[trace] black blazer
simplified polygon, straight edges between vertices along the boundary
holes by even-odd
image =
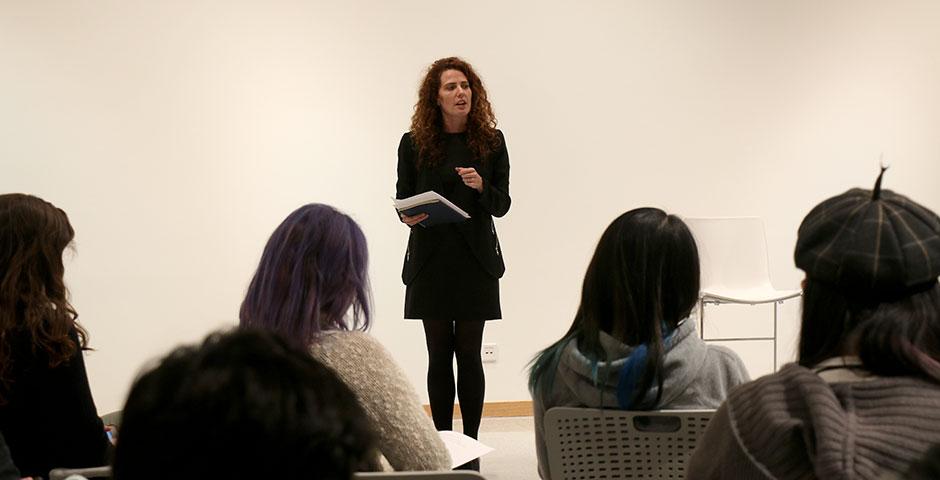
[[[501,146],[489,155],[486,162],[481,162],[477,159],[470,161],[467,167],[475,168],[483,180],[483,192],[479,193],[472,188],[460,186],[449,194],[442,190],[442,180],[438,169],[430,168],[416,169],[417,153],[409,132],[402,136],[398,151],[398,176],[396,197],[400,199],[432,190],[437,191],[470,215],[471,219],[456,224],[456,228],[467,241],[474,255],[485,270],[496,278],[501,278],[506,269],[492,217],[501,217],[508,212],[511,201],[509,193],[509,158],[503,133],[498,131]],[[446,225],[425,228],[421,226],[412,227],[404,260],[402,275],[403,283],[409,284],[438,245],[439,227],[445,229]]]
[[[49,358],[43,351],[33,352],[31,335],[21,331],[9,335],[3,340],[10,343],[12,366],[11,377],[14,382],[5,394],[8,403],[0,407],[0,426],[14,462],[23,475],[46,477],[51,469],[61,467],[80,468],[101,466],[109,461],[110,444],[96,409],[90,389],[81,350],[77,350],[68,362],[53,368],[48,365]],[[78,345],[78,334],[73,329],[68,335]]]

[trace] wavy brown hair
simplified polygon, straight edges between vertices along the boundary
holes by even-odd
[[[437,101],[441,83],[441,75],[448,70],[456,70],[462,72],[468,80],[472,94],[470,111],[467,123],[468,146],[482,163],[489,155],[500,146],[501,141],[496,129],[497,122],[482,81],[468,62],[456,57],[449,57],[435,61],[429,68],[420,88],[418,101],[415,106],[415,111],[412,117],[411,135],[417,151],[417,167],[439,165],[443,160],[443,115]]]
[[[37,197],[23,194],[0,194],[0,403],[4,403],[11,383],[11,341],[18,335],[29,336],[34,353],[44,353],[52,368],[64,363],[79,349],[87,347],[87,332],[76,322],[77,314],[68,301],[68,293],[64,283],[64,269],[62,254],[74,237],[74,231],[64,211]],[[78,346],[69,336],[74,328],[80,340]]]

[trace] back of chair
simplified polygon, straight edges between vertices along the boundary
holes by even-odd
[[[702,268],[702,289],[737,290],[753,288],[758,285],[770,285],[766,241],[763,222],[759,217],[730,217],[728,218],[692,218],[684,219],[692,232],[698,246]]]
[[[767,246],[764,225],[760,217],[727,217],[725,218],[688,218],[684,220],[692,232],[698,247],[701,265],[701,290],[703,296],[740,303],[765,303],[796,297],[800,290],[777,290],[772,284],[770,278]]]
[[[686,474],[686,464],[714,413],[712,410],[639,412],[587,408],[555,407],[547,411],[544,420],[545,437],[552,480],[627,479],[684,479]]]
[[[441,471],[439,472],[382,472],[356,473],[353,478],[356,480],[367,480],[371,479],[382,480],[486,480],[479,473],[471,471]]]
[[[60,468],[54,469],[50,471],[49,478],[51,480],[64,480],[73,475],[77,475],[86,479],[95,479],[112,478],[110,466],[101,466],[103,467],[85,468],[74,468],[76,469]]]

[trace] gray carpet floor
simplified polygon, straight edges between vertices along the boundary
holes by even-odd
[[[479,440],[495,450],[481,458],[481,474],[488,480],[538,480],[538,475],[534,439],[534,426],[532,417],[491,417],[482,419]],[[459,421],[455,421],[454,429],[460,432],[461,428]]]

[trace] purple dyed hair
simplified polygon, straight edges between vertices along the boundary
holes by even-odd
[[[367,275],[368,256],[366,242],[363,232],[354,220],[330,206],[321,204],[307,204],[292,212],[275,230],[266,245],[258,268],[251,282],[240,310],[240,326],[244,328],[260,328],[276,332],[298,347],[307,348],[323,331],[334,330],[367,329],[370,321],[370,290]],[[347,317],[351,306],[351,322]]]

